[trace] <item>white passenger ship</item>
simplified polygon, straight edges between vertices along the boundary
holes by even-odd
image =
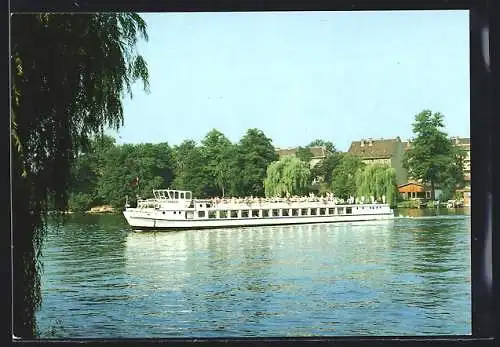
[[[139,199],[135,208],[130,207],[127,203],[123,213],[129,225],[136,230],[159,229],[187,229],[274,225],[297,224],[326,223],[349,221],[385,220],[394,218],[394,211],[386,203],[376,203],[372,198],[370,203],[354,203],[353,199],[345,203],[330,195],[326,197],[316,197],[312,195],[308,197],[278,198],[232,198],[194,199],[190,191],[163,189],[153,191],[154,199]]]

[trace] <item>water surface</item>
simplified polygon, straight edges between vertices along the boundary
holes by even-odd
[[[131,232],[122,216],[72,216],[66,225],[58,230],[51,229],[45,244],[42,289],[43,304],[37,318],[42,338],[53,337],[86,338],[152,337],[321,336],[378,335],[426,335],[471,334],[470,217],[467,210],[442,210],[438,213],[425,210],[408,210],[398,212],[401,216],[392,221],[242,228],[149,233]]]

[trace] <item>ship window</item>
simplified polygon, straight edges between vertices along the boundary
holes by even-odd
[[[301,215],[303,216],[307,216],[308,214],[308,210],[307,208],[303,208],[302,210],[301,208]]]
[[[325,215],[326,213],[326,208],[320,208],[320,215]]]
[[[299,214],[299,209],[292,209],[292,216],[298,216]]]
[[[180,198],[183,199],[184,199],[184,194],[182,191],[180,194]]]
[[[216,211],[209,211],[208,214],[208,218],[211,219],[215,219],[216,217]]]
[[[252,217],[259,217],[259,210],[252,210]]]
[[[205,211],[198,211],[198,217],[203,218],[205,217]]]
[[[338,209],[337,207],[337,213],[340,214],[344,214],[344,208],[343,207],[339,207]]]
[[[249,214],[249,211],[247,210],[242,210],[242,218],[248,218]]]
[[[315,208],[311,208],[310,211],[310,215],[317,215],[317,209]]]
[[[173,214],[176,214],[176,211],[173,211]]]
[[[191,197],[191,193],[190,192],[186,192],[186,199],[190,199]]]
[[[163,211],[163,214],[165,214],[165,211]]]
[[[174,195],[176,200],[177,199],[179,198],[179,192],[175,192]]]
[[[279,216],[279,210],[277,209],[273,209],[272,212],[272,216]]]
[[[230,217],[233,218],[237,218],[238,216],[238,211],[236,210],[231,210],[230,213]]]
[[[352,214],[352,207],[346,207],[346,214]]]
[[[282,209],[282,216],[289,216],[289,209]]]
[[[262,210],[262,215],[264,218],[269,217],[269,210]]]
[[[329,216],[330,215],[334,215],[335,213],[335,209],[333,208],[329,208],[328,211]]]

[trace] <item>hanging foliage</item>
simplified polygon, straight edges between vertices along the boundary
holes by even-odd
[[[270,164],[267,169],[267,176],[264,181],[265,195],[268,197],[282,197],[296,195],[306,195],[310,180],[310,171],[308,163],[306,163],[294,156],[288,156]]]
[[[16,336],[29,338],[36,336],[35,312],[41,305],[40,285],[41,255],[42,244],[46,231],[46,217],[50,201],[52,210],[63,211],[67,209],[71,179],[71,166],[79,150],[88,142],[91,135],[102,132],[105,125],[116,129],[123,124],[122,98],[132,92],[132,84],[139,79],[148,90],[148,69],[142,56],[137,53],[136,44],[140,38],[147,40],[146,23],[137,13],[100,13],[96,14],[15,14],[11,15],[11,85],[13,101],[11,111],[12,171],[13,201],[12,199],[14,258],[14,332]]]
[[[365,200],[372,196],[378,201],[382,201],[384,196],[385,196],[386,201],[389,205],[394,206],[396,202],[398,192],[396,182],[396,174],[394,169],[386,165],[368,165],[357,172],[356,177],[357,193],[358,199],[364,196]]]

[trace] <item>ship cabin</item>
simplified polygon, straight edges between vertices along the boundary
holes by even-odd
[[[283,201],[266,201],[255,203],[248,202],[242,203],[216,203],[212,200],[193,199],[192,192],[166,189],[153,190],[154,199],[138,200],[137,209],[154,209],[161,218],[178,220],[235,219],[269,218],[310,217],[326,217],[331,216],[382,214],[392,212],[386,204],[356,204],[338,205],[332,201],[325,202],[313,201],[290,203]]]
[[[390,212],[389,207],[379,204],[353,205],[335,206],[331,205],[324,207],[285,207],[267,208],[260,206],[248,206],[244,207],[242,206],[224,209],[220,208],[199,208],[195,211],[190,212],[186,215],[187,219],[240,219],[263,218],[271,218],[308,217],[318,217],[337,216],[359,214],[377,214]]]
[[[190,207],[192,200],[192,191],[185,191],[166,189],[160,189],[158,190],[153,190],[153,194],[154,198],[145,200],[138,200],[137,208],[152,208],[165,210],[182,208],[182,209]]]

